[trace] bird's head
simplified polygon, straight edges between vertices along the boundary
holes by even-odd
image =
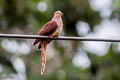
[[[60,17],[64,14],[60,11],[56,11],[54,14],[54,16],[60,16]]]

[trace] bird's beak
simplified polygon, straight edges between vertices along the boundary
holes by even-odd
[[[61,13],[62,16],[65,14]]]

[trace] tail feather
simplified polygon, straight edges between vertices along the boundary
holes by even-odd
[[[41,55],[41,75],[43,75],[45,69],[46,59],[46,53],[42,52]]]
[[[45,68],[46,60],[46,56],[47,44],[49,43],[44,42],[42,43],[41,44],[42,49],[41,54],[41,75],[43,75]]]
[[[38,50],[41,49],[41,41],[38,46]]]
[[[36,39],[33,44],[33,46],[37,44],[37,43],[41,41],[38,39]]]

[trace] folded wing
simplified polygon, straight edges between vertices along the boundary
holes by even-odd
[[[38,35],[49,36],[53,34],[56,30],[57,28],[58,27],[56,22],[55,21],[51,21],[49,22],[43,26],[39,32],[37,33]],[[33,46],[37,44],[37,43],[41,41],[40,39],[36,39],[33,44]]]

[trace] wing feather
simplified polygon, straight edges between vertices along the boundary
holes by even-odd
[[[56,31],[57,27],[57,23],[55,21],[51,21],[49,22],[43,26],[43,28],[36,34],[41,35],[48,36],[52,34]]]
[[[51,21],[49,22],[43,26],[39,32],[36,34],[40,35],[49,36],[55,32],[57,28],[58,27],[56,22],[55,21]],[[40,42],[41,40],[40,39],[36,39],[33,44],[33,46]]]

